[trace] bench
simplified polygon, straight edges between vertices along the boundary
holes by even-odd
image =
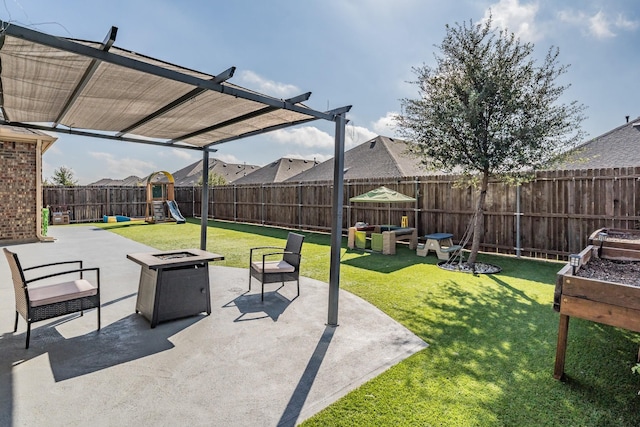
[[[416,249],[418,243],[417,232],[417,228],[405,227],[403,228],[396,228],[390,231],[382,231],[382,253],[386,255],[394,255],[396,252],[396,242],[402,240],[409,240],[409,248],[412,250]]]

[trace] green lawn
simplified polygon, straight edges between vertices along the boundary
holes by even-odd
[[[552,378],[559,315],[551,307],[556,273],[563,264],[481,254],[479,260],[502,266],[501,274],[476,276],[439,270],[434,254],[424,258],[402,246],[395,257],[342,249],[341,287],[369,301],[429,343],[429,347],[393,367],[305,422],[304,426],[640,426],[640,375],[631,374],[639,344],[635,333],[577,319],[571,319],[566,367],[567,383],[557,381]],[[287,230],[222,222],[210,222],[207,250],[225,255],[226,266],[247,267],[249,247],[265,245],[283,245]],[[193,221],[184,225],[168,224],[145,225],[101,224],[111,231],[159,249],[199,247],[200,226]],[[330,242],[328,234],[302,233],[307,235],[303,249],[302,275],[328,282]],[[340,318],[342,324],[350,319]]]

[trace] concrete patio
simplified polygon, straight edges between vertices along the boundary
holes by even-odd
[[[0,426],[61,425],[132,425],[147,426],[170,425],[210,426],[292,426],[306,419],[401,360],[426,347],[426,343],[373,306],[348,292],[340,291],[339,327],[327,327],[328,284],[307,278],[301,278],[301,296],[295,299],[295,285],[269,285],[262,304],[258,285],[248,294],[248,270],[210,264],[212,313],[164,323],[151,330],[147,320],[134,312],[140,267],[126,258],[127,253],[151,251],[151,248],[91,226],[58,226],[48,229],[56,242],[13,245],[10,250],[17,252],[24,267],[62,260],[83,259],[86,267],[101,267],[102,330],[96,332],[96,313],[94,309],[81,317],[73,315],[33,324],[30,349],[24,349],[26,323],[20,318],[17,333],[13,334],[14,298],[9,269],[4,256],[0,262]]]

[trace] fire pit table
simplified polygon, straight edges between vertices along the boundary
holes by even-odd
[[[160,322],[196,315],[203,312],[211,313],[210,291],[208,262],[212,261],[223,260],[224,256],[197,249],[176,250],[151,253],[140,253],[128,254],[127,258],[142,266],[136,305],[136,313],[140,313],[149,320],[152,329]]]

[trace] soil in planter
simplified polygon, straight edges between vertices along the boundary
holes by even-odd
[[[621,231],[617,230],[609,230],[607,238],[608,241],[615,241],[634,242],[640,243],[640,232],[636,230]]]
[[[593,257],[589,261],[589,262],[581,266],[578,270],[575,275],[579,277],[618,283],[633,286],[640,287],[640,262],[630,261],[611,260]]]

